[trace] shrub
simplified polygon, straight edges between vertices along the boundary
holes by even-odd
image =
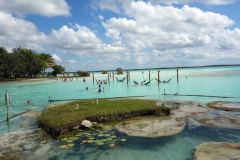
[[[79,77],[89,77],[91,75],[89,73],[80,71],[75,72],[77,73]]]
[[[123,74],[122,69],[123,68],[118,68],[116,69],[117,73],[118,74]]]
[[[108,74],[108,71],[103,71],[102,74]]]

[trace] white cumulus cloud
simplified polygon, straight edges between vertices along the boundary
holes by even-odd
[[[98,16],[100,20],[103,20],[105,18],[101,15]]]
[[[52,32],[50,36],[49,37],[51,44],[56,47],[61,49],[72,50],[89,50],[97,48],[101,43],[101,40],[97,38],[95,34],[88,28],[84,26],[81,26],[77,24],[74,26],[78,29],[76,31],[73,29],[66,26],[61,26],[63,27],[58,30],[52,30]]]
[[[46,44],[48,40],[47,36],[42,32],[39,32],[37,27],[31,22],[26,21],[22,19],[16,18],[14,18],[11,14],[5,13],[0,11],[0,43],[1,45],[6,47],[7,48],[18,45],[22,45],[23,47],[27,47],[32,49],[43,50],[42,45]]]
[[[72,63],[76,63],[76,61],[74,60],[68,60],[65,62]]]
[[[159,4],[157,3],[169,5],[176,4],[184,4],[197,3],[209,5],[220,5],[231,4],[237,1],[238,0],[150,0],[150,2],[152,2],[154,4]]]
[[[158,4],[170,5],[175,4],[189,4],[196,3],[208,5],[222,5],[231,4],[237,1],[238,0],[147,0],[147,2],[150,2],[155,5]],[[110,10],[117,13],[121,13],[123,9],[127,6],[131,4],[132,0],[93,0],[92,6],[94,7],[92,8],[98,8],[104,11],[105,10]],[[140,2],[142,1],[137,1]]]
[[[56,62],[62,62],[61,58],[58,56],[56,55],[58,54],[53,54],[52,57]]]
[[[65,0],[0,0],[0,10],[10,13],[14,13],[22,17],[23,17],[28,14],[36,14],[48,17],[61,16],[70,16],[70,12],[69,11],[70,7],[69,6]]]
[[[215,13],[209,12],[204,12],[197,8],[193,8],[186,5],[179,9],[172,6],[168,6],[154,5],[141,1],[136,2],[132,1],[130,5],[125,6],[125,12],[129,17],[133,17],[133,19],[121,18],[112,18],[103,23],[103,25],[106,29],[106,35],[114,40],[119,39],[119,35],[123,36],[122,42],[134,51],[140,51],[145,48],[149,48],[157,50],[177,49],[181,48],[190,47],[197,47],[209,45],[219,37],[219,33],[226,34],[230,34],[230,32],[224,32],[226,27],[228,27],[234,24],[234,22],[226,16]],[[232,38],[233,43],[237,43],[239,42],[238,38]],[[236,29],[236,34],[238,33]],[[234,45],[235,47],[238,45]]]

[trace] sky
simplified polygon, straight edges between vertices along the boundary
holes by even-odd
[[[10,53],[14,47],[22,46],[40,53],[46,53],[52,55],[56,63],[62,65],[67,72],[84,71],[116,70],[116,68],[131,69],[175,67],[229,64],[240,64],[240,0],[144,0],[140,1],[128,0],[18,0],[0,0],[0,46],[6,48]]]

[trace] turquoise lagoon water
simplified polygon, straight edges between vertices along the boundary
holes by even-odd
[[[53,100],[70,99],[77,99],[100,98],[112,97],[133,96],[150,95],[143,98],[160,99],[168,99],[191,100],[203,103],[214,101],[227,101],[240,102],[240,66],[235,66],[231,67],[187,68],[183,69],[179,69],[179,83],[177,83],[176,70],[172,69],[160,70],[160,80],[167,80],[172,78],[170,82],[165,84],[160,83],[159,87],[157,81],[153,80],[148,86],[142,85],[135,85],[132,80],[127,84],[126,80],[122,82],[113,81],[113,77],[110,77],[110,84],[100,85],[105,88],[105,92],[97,93],[99,86],[93,81],[92,77],[87,77],[85,83],[81,77],[73,82],[68,82],[53,80],[35,80],[20,82],[0,83],[0,122],[6,119],[6,107],[4,104],[4,95],[7,89],[12,101],[9,109],[10,117],[14,115],[36,106],[43,106],[31,112],[42,111],[46,106],[51,104],[48,100],[50,95]],[[65,159],[92,159],[129,159],[133,160],[154,159],[160,159],[164,160],[179,159],[181,160],[192,159],[191,150],[196,146],[204,142],[234,142],[239,143],[240,137],[240,130],[188,125],[181,133],[171,136],[155,138],[131,137],[117,131],[115,131],[118,137],[128,138],[126,142],[117,144],[119,148],[115,150],[94,145],[80,145],[76,145],[67,150],[60,150],[58,146],[62,143],[55,140],[56,146],[54,152],[57,154],[51,158],[52,160]],[[9,125],[5,123],[0,124],[0,135],[9,132],[16,131],[20,128],[25,119],[19,116],[10,120]],[[135,81],[140,82],[146,79],[148,80],[149,71],[143,70],[143,75],[141,71],[130,71],[130,75]],[[239,98],[223,98],[211,97],[162,95],[165,89],[165,94],[173,94],[177,92],[182,95],[205,95],[214,96],[237,97]],[[95,72],[95,77],[100,80],[107,79],[107,75]],[[157,70],[150,70],[151,75],[150,78],[157,77]],[[211,114],[217,114],[224,111],[214,110]],[[237,112],[227,112],[235,116],[240,116]],[[27,99],[31,99],[33,104],[27,105]],[[124,77],[124,75],[114,75],[120,78]],[[55,103],[62,103],[67,101],[60,101]],[[74,142],[79,144],[81,140]],[[88,86],[88,91],[85,90]]]

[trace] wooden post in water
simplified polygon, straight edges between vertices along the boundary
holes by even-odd
[[[149,72],[149,83],[150,81],[150,70]]]
[[[177,71],[177,83],[179,83],[179,81],[178,70]]]
[[[52,102],[51,97],[50,95],[49,98],[50,102]]]
[[[108,74],[108,84],[110,84],[109,73]]]
[[[112,72],[113,76],[113,83],[114,81],[114,72]]]
[[[158,85],[158,87],[160,82],[159,81],[160,80],[159,73],[161,71],[158,71]]]
[[[92,73],[93,79],[93,85],[94,83],[94,73]]]
[[[128,71],[126,72],[127,80],[127,86],[128,84],[129,79],[128,81],[129,78],[128,75]]]
[[[165,88],[164,90],[164,96],[165,94]]]
[[[5,103],[7,106],[7,121],[9,121],[9,106],[8,95],[8,91],[6,91],[5,98]]]
[[[130,81],[130,71],[129,73],[129,83]]]

